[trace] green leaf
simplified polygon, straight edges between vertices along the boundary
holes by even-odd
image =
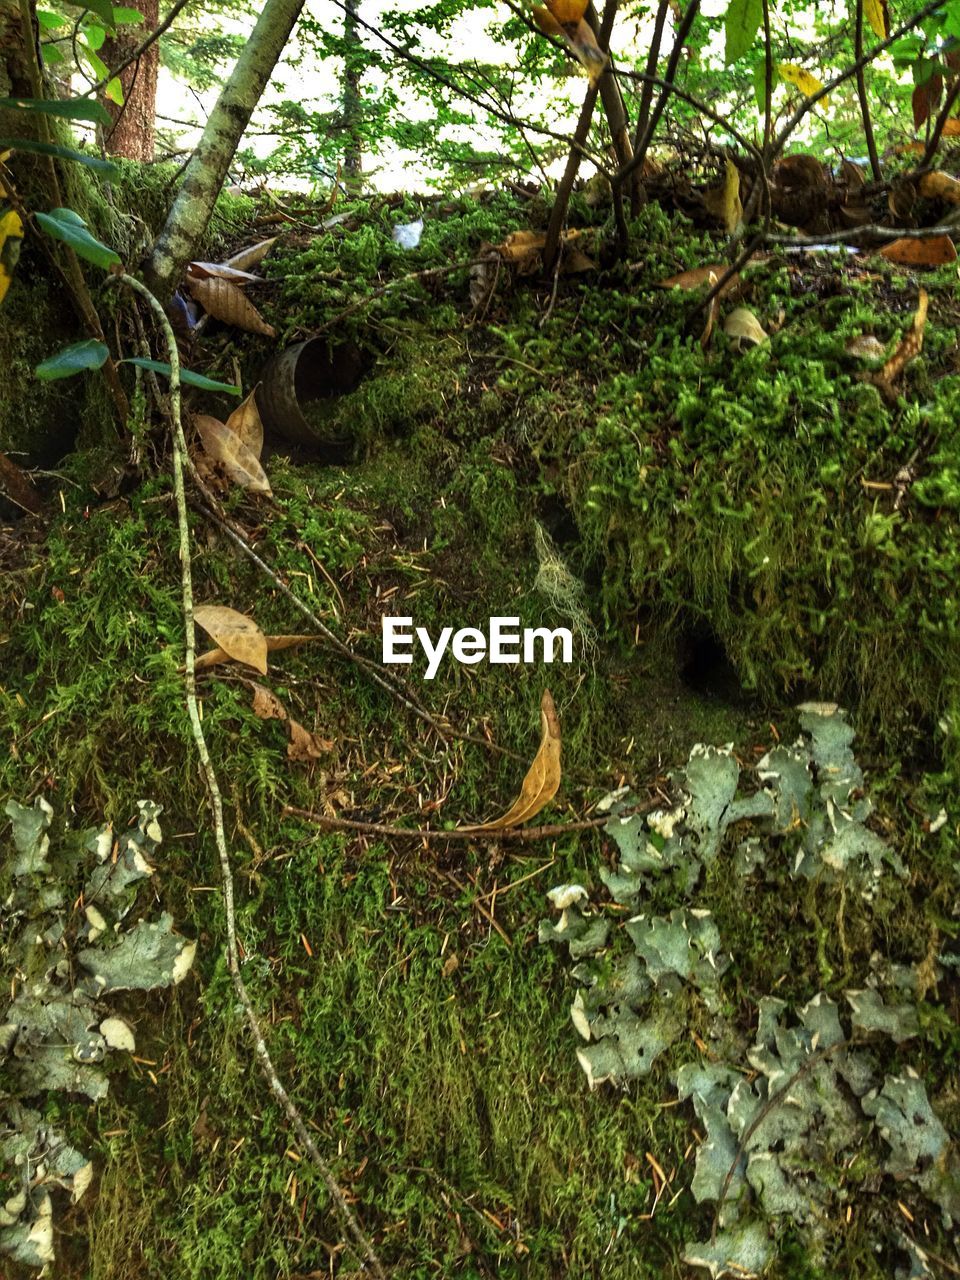
[[[725,31],[726,35],[725,54],[725,64],[728,66],[738,61],[750,48],[753,43],[762,21],[763,11],[762,0],[730,0],[725,15]]]
[[[105,88],[104,93],[107,98],[118,106],[123,106],[124,102],[124,96],[121,82],[119,77],[113,77],[108,83]]]
[[[113,122],[103,105],[90,99],[80,98],[58,101],[30,98],[0,98],[0,110],[19,110],[69,119],[89,121],[109,126]]]
[[[57,45],[53,44],[45,44],[41,46],[41,54],[44,64],[48,66],[60,64],[66,61],[65,56]]]
[[[216,381],[188,370],[181,368],[180,373],[180,379],[182,383],[194,386],[204,390],[221,391],[236,395],[241,395],[242,391],[241,387]],[[171,365],[167,363],[141,357],[130,357],[118,362],[132,364],[138,367],[154,371],[169,377],[171,373]]]
[[[97,51],[101,49],[106,40],[107,34],[105,28],[96,23],[92,23],[83,25],[83,34],[86,42],[90,49]]]
[[[99,369],[105,362],[109,355],[109,349],[105,344],[93,339],[90,339],[67,347],[41,363],[35,369],[35,376],[41,380],[49,381],[72,376],[83,371]]]
[[[67,19],[62,15],[47,11],[37,9],[36,16],[39,26],[45,30],[53,30],[67,24]]]
[[[119,170],[115,163],[86,152],[82,152],[62,145],[17,138],[0,138],[0,151],[9,148],[23,152],[34,154],[50,155],[81,164],[108,177],[114,178],[118,176]]]
[[[138,25],[143,23],[144,19],[143,15],[138,9],[119,6],[113,8],[113,17],[115,25]]]
[[[765,62],[761,62],[753,71],[753,83],[758,110],[762,113],[765,105],[765,95],[766,69]],[[774,62],[771,69],[771,94],[776,89],[779,83],[778,65]]]
[[[66,0],[72,7],[88,10],[96,14],[110,29],[114,26],[112,5],[109,0]]]
[[[80,42],[80,52],[85,59],[89,63],[99,80],[106,79],[109,75],[109,69],[93,48],[84,42]]]
[[[81,257],[106,270],[122,261],[116,252],[93,237],[87,229],[83,220],[71,209],[55,209],[48,214],[38,213],[35,216],[38,222],[49,235],[69,245]]]

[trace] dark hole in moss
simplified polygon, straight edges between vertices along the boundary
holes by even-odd
[[[729,702],[749,702],[749,695],[742,685],[737,671],[716,633],[705,622],[696,622],[682,634],[679,650],[679,667],[681,679],[686,686],[698,694],[720,698]]]

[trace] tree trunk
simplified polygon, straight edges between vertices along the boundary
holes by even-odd
[[[159,42],[154,42],[138,60],[121,73],[124,102],[120,107],[111,102],[105,103],[113,121],[104,141],[109,154],[146,163],[154,158],[155,132],[155,110],[159,60]],[[102,60],[111,68],[121,64],[159,23],[159,0],[137,0],[137,6],[144,15],[144,26],[121,28],[116,38],[106,41],[101,51]]]
[[[345,182],[349,189],[355,190],[360,186],[362,165],[362,104],[359,90],[361,73],[358,63],[354,61],[353,54],[359,46],[359,29],[357,19],[359,8],[359,0],[345,0],[344,21],[344,37],[346,48],[342,81],[341,107],[344,134],[343,169]]]
[[[188,165],[181,186],[162,231],[154,245],[146,272],[147,280],[154,293],[165,302],[171,297],[187,264],[200,244],[244,131],[278,61],[302,9],[305,0],[268,0],[209,118],[200,141]]]

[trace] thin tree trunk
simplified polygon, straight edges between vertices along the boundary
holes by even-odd
[[[305,0],[268,0],[209,118],[200,141],[188,165],[181,186],[162,231],[154,245],[146,271],[148,282],[154,294],[166,302],[171,297],[186,265],[198,249],[232,161],[253,112],[277,64],[302,9]]]
[[[345,0],[344,15],[344,38],[346,49],[342,79],[341,107],[344,136],[343,167],[344,179],[349,189],[356,190],[361,182],[362,158],[362,104],[359,90],[360,84],[360,68],[354,57],[354,51],[359,47],[359,26],[358,22],[359,0]]]
[[[108,101],[106,105],[114,123],[107,132],[105,142],[107,151],[116,156],[145,162],[153,160],[155,140],[155,112],[159,59],[159,44],[154,42],[139,59],[120,74],[124,102],[122,107]],[[123,27],[115,38],[105,43],[100,55],[108,67],[116,67],[135,50],[145,34],[152,32],[159,23],[159,0],[137,0],[137,6],[145,17],[143,27]]]
[[[544,270],[549,271],[553,268],[560,249],[560,242],[570,198],[581,160],[581,150],[588,137],[595,104],[604,81],[613,80],[612,72],[609,67],[603,73],[600,83],[596,88],[590,86],[585,95],[564,173],[560,181],[548,223],[543,252]],[[599,48],[606,53],[609,49],[609,42],[619,0],[606,0],[597,35]]]

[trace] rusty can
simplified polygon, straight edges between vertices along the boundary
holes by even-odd
[[[326,338],[313,338],[290,346],[271,358],[263,371],[256,395],[257,404],[264,426],[287,440],[300,444],[318,446],[326,453],[347,456],[354,445],[354,437],[342,430],[324,429],[324,417],[331,417],[336,399],[356,388],[367,370],[368,363],[360,349],[352,342],[331,343]]]

